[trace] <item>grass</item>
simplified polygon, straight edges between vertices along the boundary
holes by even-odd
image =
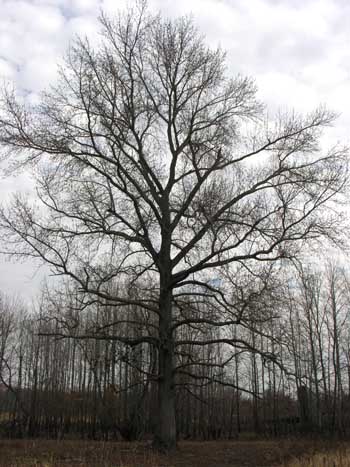
[[[147,443],[102,442],[86,441],[20,440],[0,440],[0,467],[140,467],[289,467],[350,467],[350,452],[345,444],[297,439],[284,439],[280,440],[249,440],[205,442],[180,442],[178,451],[174,455],[163,456],[153,452]]]
[[[350,449],[345,447],[346,446],[342,446],[331,452],[316,453],[313,455],[307,455],[300,458],[284,464],[287,467],[350,467]]]

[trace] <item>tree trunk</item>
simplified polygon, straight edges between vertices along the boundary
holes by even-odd
[[[175,406],[174,369],[174,343],[171,326],[172,324],[172,314],[171,291],[161,280],[160,302],[159,331],[159,337],[160,341],[159,345],[158,396],[158,421],[155,434],[154,445],[158,450],[164,451],[168,451],[176,449],[176,429]]]

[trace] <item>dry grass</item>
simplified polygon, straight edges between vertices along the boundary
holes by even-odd
[[[287,467],[350,467],[350,449],[343,446],[334,451],[330,452],[317,453],[313,455],[307,455],[303,457],[284,464]]]
[[[313,441],[289,439],[282,440],[251,440],[208,442],[180,442],[178,451],[174,454],[166,457],[153,452],[146,443],[99,442],[89,441],[4,440],[0,441],[0,467],[140,467],[275,467],[279,466],[288,467],[350,467],[350,457],[345,445],[336,445],[319,441]]]

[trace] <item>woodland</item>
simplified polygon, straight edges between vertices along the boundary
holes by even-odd
[[[288,284],[283,291],[284,300],[264,304],[265,315],[231,327],[233,334],[240,343],[235,343],[234,351],[228,354],[220,340],[222,329],[214,327],[199,331],[197,326],[187,326],[178,337],[187,342],[176,347],[176,406],[178,439],[205,440],[232,439],[251,434],[278,437],[311,434],[348,436],[350,428],[350,370],[349,307],[350,279],[341,268],[329,265],[324,274],[309,271],[298,274],[292,287]],[[147,344],[126,345],[113,337],[137,317],[138,326],[131,336],[135,341],[146,333],[152,335],[153,327],[143,310],[129,304],[122,313],[126,323],[121,324],[114,307],[96,304],[77,318],[72,313],[78,299],[69,289],[51,298],[46,290],[35,312],[28,312],[23,305],[8,297],[1,296],[1,374],[0,398],[1,416],[0,430],[3,437],[38,437],[60,439],[120,440],[129,441],[150,439],[157,421],[157,354],[155,348]],[[199,333],[214,343],[198,347],[195,343]],[[97,337],[103,331],[103,338]]]
[[[347,266],[348,149],[339,145],[326,149],[321,142],[323,131],[336,120],[334,114],[322,106],[304,116],[291,111],[271,116],[258,99],[254,80],[238,75],[230,77],[224,50],[209,48],[191,18],[169,19],[150,13],[144,0],[113,18],[100,14],[101,37],[98,46],[78,37],[68,50],[57,82],[41,95],[40,102],[30,102],[9,86],[3,87],[0,102],[0,141],[2,158],[8,172],[30,171],[35,181],[35,196],[15,195],[0,207],[0,252],[12,260],[29,260],[45,265],[51,276],[34,303],[0,293],[0,435],[4,438],[40,438],[118,441],[151,440],[157,451],[174,451],[181,440],[227,440],[245,436],[348,436],[350,431],[350,275]]]

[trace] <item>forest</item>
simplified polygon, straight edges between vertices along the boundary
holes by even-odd
[[[0,433],[5,438],[43,438],[63,440],[151,441],[156,453],[174,453],[182,440],[228,440],[246,436],[302,436],[347,437],[350,427],[350,368],[349,311],[350,277],[345,259],[348,246],[348,148],[340,143],[325,147],[324,131],[336,121],[336,114],[322,105],[302,116],[295,111],[278,111],[273,117],[259,99],[254,79],[238,74],[230,76],[223,49],[209,47],[191,17],[167,18],[150,11],[146,0],[141,0],[112,18],[101,12],[99,43],[76,37],[59,68],[57,81],[32,100],[11,86],[3,86],[0,101],[0,133],[1,159],[7,174],[31,173],[33,188],[31,194],[15,193],[0,205],[0,251],[8,260],[29,260],[45,267],[50,277],[33,303],[0,293]]]
[[[344,268],[329,264],[322,273],[311,270],[299,271],[283,290],[283,298],[265,302],[259,297],[264,313],[252,314],[240,325],[234,325],[234,334],[240,342],[229,356],[222,343],[215,344],[221,331],[213,327],[200,329],[193,325],[180,329],[179,341],[187,341],[177,347],[175,355],[177,428],[178,439],[212,440],[236,438],[245,433],[272,436],[287,436],[307,433],[347,435],[350,429],[350,370],[349,307],[350,279]],[[1,353],[1,434],[8,437],[38,437],[125,440],[149,439],[153,431],[156,409],[156,350],[153,344],[129,345],[112,338],[129,319],[137,317],[137,325],[133,331],[133,337],[154,334],[154,326],[145,312],[129,305],[117,317],[113,307],[96,305],[83,314],[75,312],[76,295],[67,289],[53,296],[46,290],[34,312],[25,309],[24,305],[6,296],[1,297],[0,345]],[[198,348],[195,344],[199,331],[214,343]],[[199,317],[208,312],[204,304],[197,312]],[[85,337],[75,340],[74,333]],[[97,338],[103,329],[103,338]],[[63,337],[69,332],[71,337]]]

